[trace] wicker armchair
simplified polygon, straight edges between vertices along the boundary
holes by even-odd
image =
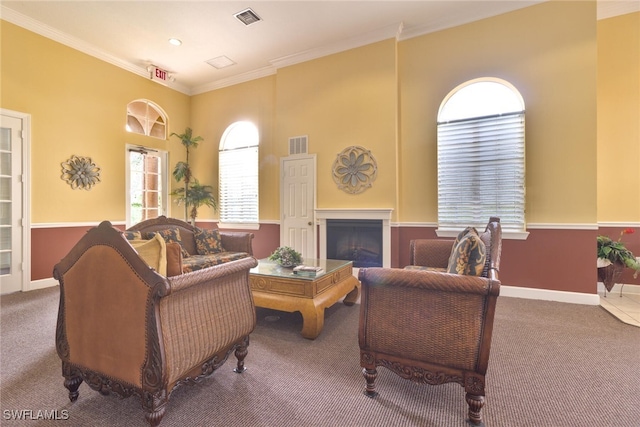
[[[361,269],[359,273],[362,289],[359,331],[360,361],[366,382],[365,394],[371,398],[377,395],[375,384],[378,366],[384,366],[403,378],[419,383],[436,385],[455,381],[465,388],[469,420],[474,424],[482,424],[481,410],[484,404],[485,380],[489,357],[495,309],[500,287],[498,276],[501,251],[501,226],[498,218],[492,218],[480,237],[486,246],[486,260],[481,276],[460,275],[416,268],[409,269],[375,268]],[[411,242],[412,251],[411,259],[431,268],[446,268],[453,241],[423,240]],[[429,253],[435,257],[436,265],[428,263]]]
[[[78,400],[81,382],[104,394],[114,393],[122,397],[136,395],[141,398],[146,418],[150,425],[157,426],[162,420],[172,391],[178,386],[199,382],[225,363],[231,353],[237,358],[235,372],[244,372],[244,360],[248,352],[249,336],[256,324],[255,309],[249,283],[249,270],[257,265],[256,259],[250,256],[189,273],[166,277],[153,270],[138,253],[107,220],[96,227],[91,229],[54,268],[54,277],[60,282],[60,298],[55,347],[62,362],[62,372],[71,402]]]

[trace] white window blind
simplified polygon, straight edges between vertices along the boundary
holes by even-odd
[[[525,173],[524,110],[513,113],[464,119],[438,123],[438,216],[439,228],[445,230],[460,230],[467,226],[484,227],[491,216],[499,216],[503,230],[525,231]]]
[[[258,201],[258,146],[220,150],[219,155],[219,207],[220,219],[222,223],[245,224],[255,224],[259,222]]]

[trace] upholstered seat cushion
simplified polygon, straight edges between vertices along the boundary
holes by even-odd
[[[244,258],[249,256],[248,253],[242,252],[220,252],[220,253],[204,255],[193,255],[188,258],[182,260],[182,268],[184,273],[192,272],[209,267],[220,264]]]
[[[483,271],[484,266],[486,259],[486,247],[478,234],[476,229],[472,227],[468,227],[460,233],[456,239],[448,262],[447,272],[456,274],[476,276],[481,276]]]

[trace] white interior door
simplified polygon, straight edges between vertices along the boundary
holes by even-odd
[[[0,131],[0,279],[0,293],[4,294],[22,290],[23,286],[23,191],[22,185],[23,177],[22,163],[23,137],[23,119],[9,116],[3,114],[1,118]]]
[[[316,189],[315,184],[315,155],[309,156],[292,156],[281,159],[281,167],[282,181],[281,186],[282,204],[281,233],[280,246],[289,246],[301,253],[304,258],[317,258],[316,249],[316,230],[314,214]]]

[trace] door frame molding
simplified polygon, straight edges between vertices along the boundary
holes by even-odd
[[[31,281],[31,176],[31,115],[29,114],[7,109],[0,108],[0,115],[16,118],[22,120],[23,127],[22,144],[22,214],[21,222],[22,228],[22,291],[27,291],[32,290]]]
[[[313,252],[314,258],[318,258],[318,252],[317,248],[318,244],[318,238],[317,221],[315,214],[317,207],[317,154],[301,153],[303,154],[295,154],[283,157],[280,158],[280,168],[279,181],[280,193],[280,239],[279,246],[281,245],[284,239],[284,173],[285,175],[284,165],[285,161],[300,160],[309,159],[313,161],[314,173],[313,205]]]

